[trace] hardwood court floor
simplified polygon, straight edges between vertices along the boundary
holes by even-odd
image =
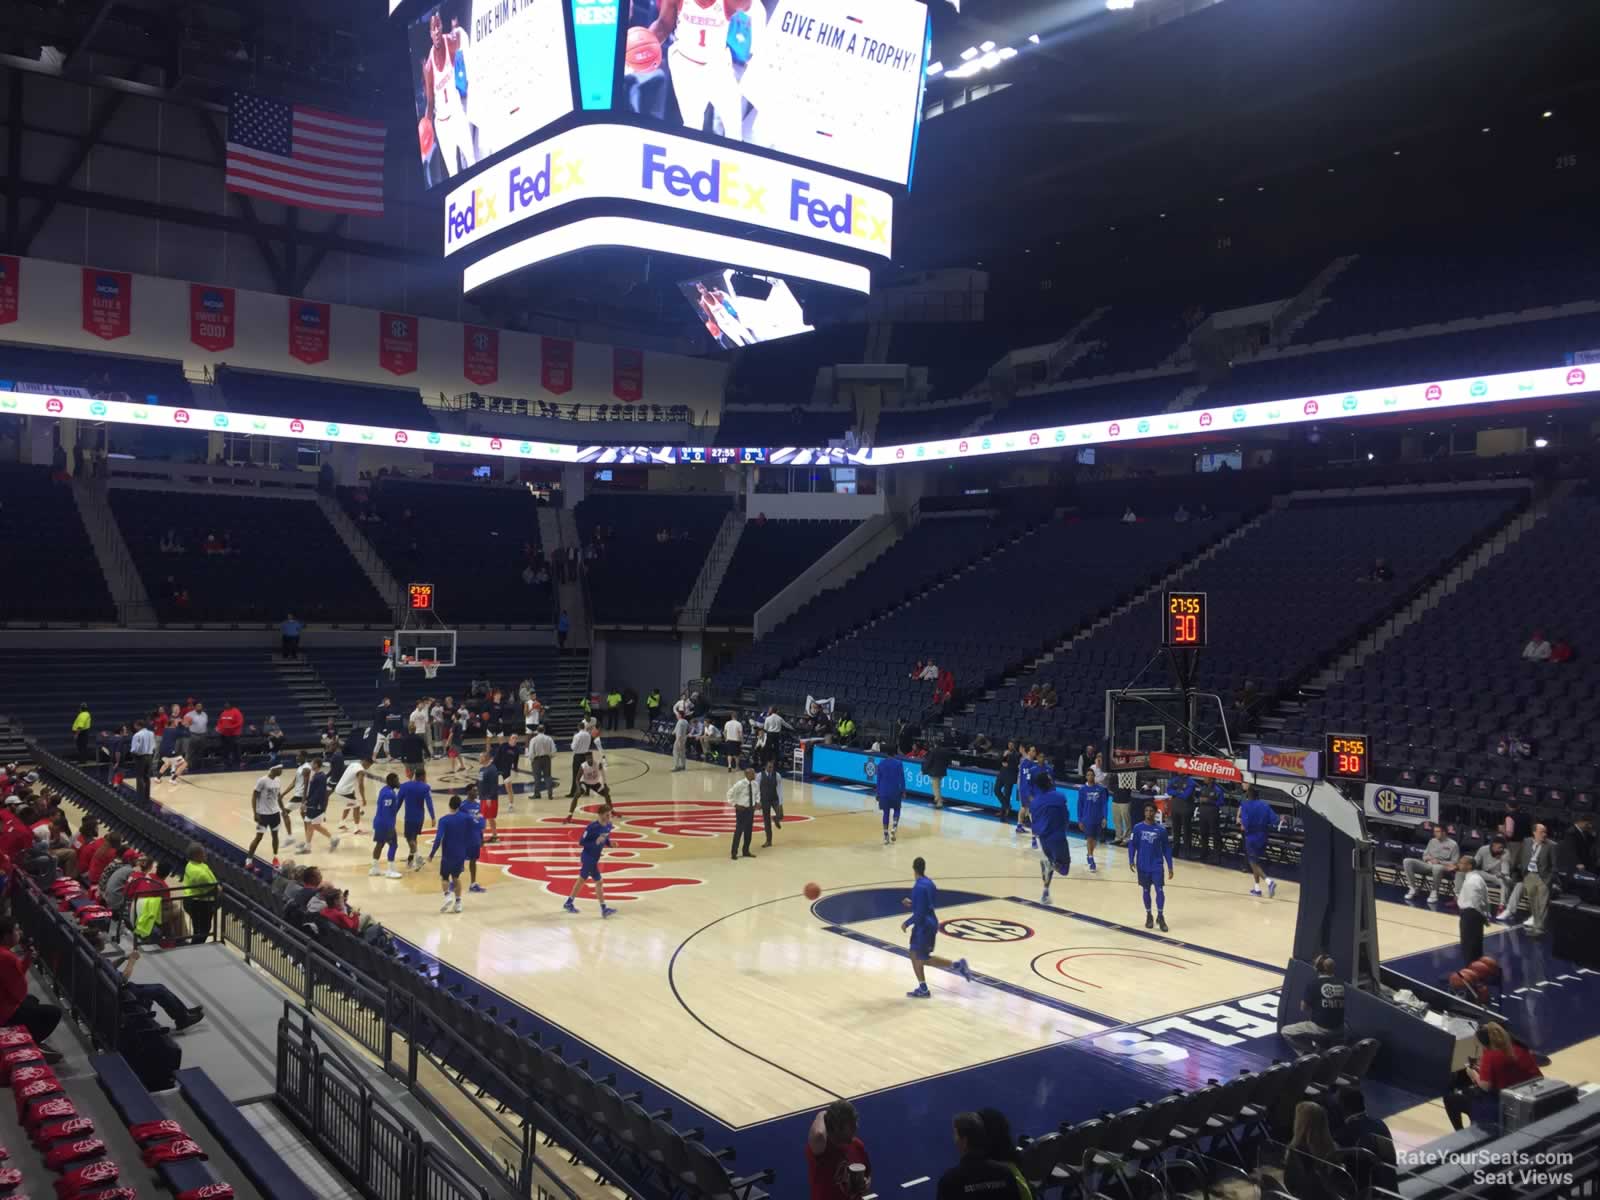
[[[908,806],[896,845],[881,844],[878,813],[867,797],[830,787],[784,782],[787,820],[769,850],[757,829],[754,860],[729,861],[728,773],[696,764],[676,775],[661,756],[624,749],[609,754],[618,828],[604,865],[608,898],[621,913],[603,922],[591,897],[576,917],[559,909],[575,875],[581,822],[565,823],[566,802],[519,797],[515,815],[502,808],[499,843],[485,846],[479,876],[489,892],[468,897],[463,914],[442,914],[436,868],[392,880],[368,877],[370,839],[346,838],[335,853],[320,845],[308,858],[393,931],[571,1032],[735,1129],[953,1072],[1137,1023],[1151,1036],[1208,1030],[1180,1014],[1248,996],[1264,1022],[1290,950],[1299,889],[1285,881],[1272,901],[1250,899],[1242,872],[1181,862],[1168,894],[1169,939],[1145,933],[1139,892],[1123,856],[1102,855],[1098,874],[1086,872],[1079,841],[1071,878],[1055,882],[1052,908],[1040,905],[1037,857],[1018,836],[990,819]],[[930,970],[933,1002],[911,1002],[899,900],[909,892],[912,858],[922,855],[941,893],[941,953],[968,957],[980,977],[971,983]],[[157,784],[156,798],[245,846],[251,838],[250,788],[256,772],[202,775],[175,787]],[[1453,944],[1455,918],[1425,909],[1379,906],[1385,959]],[[1210,1030],[1214,1047],[1259,1035],[1241,1009],[1229,1016],[1240,1036]],[[467,779],[435,775],[436,799]],[[800,892],[814,879],[826,893],[814,907]]]

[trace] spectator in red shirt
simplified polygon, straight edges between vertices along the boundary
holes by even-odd
[[[1575,652],[1566,637],[1558,636],[1552,647],[1549,661],[1554,664],[1561,664],[1570,663],[1575,657]]]
[[[219,739],[219,746],[225,765],[231,770],[239,770],[240,764],[239,739],[244,727],[244,718],[241,710],[230,701],[224,701],[223,707],[216,720],[214,731]]]
[[[18,1024],[26,1028],[49,1059],[59,1060],[59,1053],[44,1047],[43,1042],[54,1031],[62,1016],[62,1010],[57,1006],[44,1004],[27,992],[27,973],[31,964],[31,954],[17,952],[22,938],[15,922],[9,918],[0,918],[0,1025]]]
[[[2,809],[0,813],[0,852],[14,862],[33,845],[35,836],[34,832],[23,818],[8,809]]]
[[[316,915],[352,933],[360,933],[360,915],[349,910],[346,906],[343,892],[333,885],[327,885],[321,889],[321,895],[326,905]]]
[[[806,1151],[811,1200],[855,1200],[871,1190],[871,1159],[858,1133],[858,1119],[853,1104],[841,1098],[816,1114],[808,1133]],[[853,1172],[851,1168],[858,1164],[864,1169]]]
[[[90,858],[85,874],[90,885],[97,885],[108,866],[121,855],[125,847],[122,835],[114,831],[99,840],[98,847]]]
[[[1445,1095],[1445,1106],[1453,1128],[1461,1130],[1464,1117],[1476,1113],[1474,1124],[1483,1121],[1492,1113],[1498,1114],[1498,1094],[1503,1090],[1542,1076],[1541,1071],[1529,1050],[1513,1038],[1503,1026],[1493,1021],[1483,1023],[1475,1035],[1483,1049],[1476,1066],[1469,1064],[1464,1073],[1468,1082]]]

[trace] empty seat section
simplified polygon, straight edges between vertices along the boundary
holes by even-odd
[[[709,612],[710,624],[751,624],[755,611],[795,579],[856,526],[849,520],[757,520],[747,521]]]
[[[0,622],[111,622],[117,618],[115,607],[68,482],[55,482],[48,467],[0,465],[0,544],[4,544],[10,582],[0,593]]]

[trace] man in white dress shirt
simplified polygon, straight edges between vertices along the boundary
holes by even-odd
[[[573,736],[570,745],[572,756],[571,768],[572,772],[571,783],[568,799],[576,798],[581,771],[584,764],[587,760],[593,744],[593,738],[589,725],[589,721],[585,720]]]
[[[731,849],[731,858],[736,862],[741,855],[741,838],[743,847],[742,857],[751,858],[755,857],[750,847],[753,834],[755,808],[759,795],[754,766],[747,766],[740,777],[731,785],[727,794],[728,801],[734,806],[736,822]]]
[[[723,729],[723,751],[727,764],[727,770],[731,772],[739,767],[742,754],[744,733],[742,725],[735,714],[731,714]]]

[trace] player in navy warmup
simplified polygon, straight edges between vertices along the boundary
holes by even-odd
[[[502,771],[499,758],[487,748],[480,754],[478,780],[478,791],[480,814],[486,825],[488,843],[498,843],[497,822],[501,791]]]
[[[903,907],[911,909],[911,915],[903,924],[903,928],[910,931],[910,955],[917,984],[915,989],[906,994],[911,998],[929,998],[931,994],[926,984],[924,970],[925,965],[951,969],[970,981],[970,970],[966,958],[953,961],[932,955],[939,925],[935,909],[936,887],[925,875],[925,860],[919,856],[913,862],[914,881],[911,897],[903,900]]]
[[[419,764],[410,770],[411,778],[400,785],[398,792],[403,810],[403,833],[408,845],[407,867],[420,871],[424,860],[418,850],[418,840],[424,828],[424,812],[428,821],[436,820],[425,767]]]
[[[1040,868],[1043,885],[1041,903],[1050,904],[1050,884],[1057,873],[1064,877],[1070,872],[1071,860],[1069,844],[1067,840],[1068,810],[1065,795],[1056,789],[1051,774],[1042,770],[1034,773],[1035,798],[1032,807],[1034,831],[1040,845]]]
[[[400,809],[399,776],[391,771],[386,777],[384,786],[380,789],[372,823],[373,844],[372,859],[369,876],[385,875],[389,878],[399,878],[403,875],[393,867],[397,848],[396,820]],[[380,866],[380,855],[386,846],[388,854],[388,868],[385,872]]]
[[[331,852],[337,850],[341,839],[330,831],[324,822],[327,808],[329,782],[322,758],[318,756],[312,760],[312,773],[307,782],[302,824],[304,839],[296,852],[302,854],[310,854],[313,834],[320,831],[329,839]]]
[[[1161,869],[1164,860],[1167,881],[1173,878],[1173,852],[1166,828],[1157,822],[1155,804],[1146,804],[1144,820],[1136,824],[1130,834],[1129,845],[1129,870],[1136,870],[1146,912],[1145,928],[1158,927],[1163,932],[1169,931],[1164,916],[1164,883]],[[1151,889],[1155,891],[1156,911],[1153,919],[1151,912]]]
[[[436,854],[440,855],[440,875],[444,888],[444,900],[440,911],[460,913],[462,909],[461,877],[476,836],[471,817],[461,812],[462,802],[460,797],[450,797],[449,812],[438,820],[433,846],[428,857],[430,862]]]
[[[1246,784],[1245,797],[1239,810],[1246,859],[1253,878],[1250,895],[1262,896],[1262,883],[1266,884],[1266,894],[1269,898],[1275,895],[1276,881],[1267,876],[1264,864],[1269,835],[1278,823],[1277,815],[1267,802],[1256,795],[1254,788]]]
[[[888,845],[896,839],[905,788],[904,764],[896,757],[886,756],[875,759],[875,789],[882,820],[884,845]]]
[[[594,880],[596,896],[601,908],[601,916],[605,918],[615,914],[616,910],[605,905],[602,879],[599,865],[603,849],[608,846],[612,828],[612,805],[602,802],[596,813],[596,819],[586,826],[580,842],[580,873],[563,907],[566,912],[577,913],[576,900],[586,880]]]
[[[476,784],[468,783],[462,800],[461,811],[471,822],[473,838],[467,857],[470,886],[468,890],[473,893],[484,893],[487,889],[480,885],[477,878],[477,867],[484,839],[485,819]]]
[[[1096,872],[1095,851],[1100,840],[1109,802],[1109,790],[1100,783],[1095,770],[1091,767],[1085,770],[1085,784],[1079,791],[1078,823],[1087,843],[1087,864],[1090,872]]]

